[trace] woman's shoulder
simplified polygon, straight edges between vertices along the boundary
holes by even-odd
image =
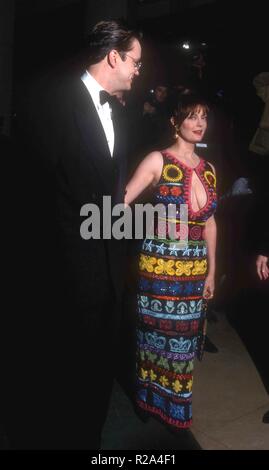
[[[149,156],[152,158],[160,158],[158,159],[162,158],[162,154],[163,152],[159,150],[155,150],[151,151],[148,155]]]
[[[156,164],[163,163],[163,156],[161,151],[156,151],[158,150],[151,152],[145,156],[144,161],[145,161]]]
[[[140,168],[144,171],[149,173],[153,175],[153,179],[152,184],[154,185],[159,181],[161,174],[163,166],[163,157],[161,152],[159,151],[152,151],[145,157]]]

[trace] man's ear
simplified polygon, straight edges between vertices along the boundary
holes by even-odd
[[[174,126],[175,126],[175,121],[173,115],[170,119],[171,124]]]
[[[113,68],[115,67],[118,59],[119,54],[117,50],[113,49],[107,54],[107,60],[110,66]]]

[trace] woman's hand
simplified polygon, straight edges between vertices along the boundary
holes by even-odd
[[[267,256],[259,255],[256,260],[256,265],[257,273],[260,279],[261,280],[265,280],[269,277],[268,258]]]
[[[210,275],[208,275],[205,280],[204,288],[203,293],[203,298],[208,299],[212,299],[214,295],[215,285],[215,283],[214,276]]]
[[[205,240],[207,245],[208,259],[208,267],[209,265],[207,276],[205,280],[203,295],[204,299],[212,299],[214,294],[215,286],[215,270],[216,260],[215,262],[216,254],[216,243],[217,229],[215,219],[213,215],[206,221],[205,228]]]

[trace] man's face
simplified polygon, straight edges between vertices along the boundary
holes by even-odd
[[[132,49],[126,53],[122,53],[122,59],[119,54],[119,59],[117,63],[117,74],[116,72],[117,87],[118,91],[123,91],[131,89],[134,77],[139,75],[139,71],[140,65],[139,65],[141,58],[141,46],[138,40],[134,38]]]
[[[164,86],[157,86],[155,90],[155,97],[157,101],[161,103],[164,102],[167,97],[167,88]]]

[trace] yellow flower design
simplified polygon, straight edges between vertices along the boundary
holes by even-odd
[[[157,376],[151,368],[150,373],[150,379],[151,381],[155,381],[157,377]]]
[[[159,379],[160,384],[164,387],[167,387],[169,384],[169,382],[167,378],[163,375],[163,377],[162,375]]]
[[[193,266],[193,261],[177,261],[176,264],[176,275],[178,276],[187,275],[185,276],[190,276],[191,274],[191,269]]]
[[[173,275],[175,274],[175,270],[173,269],[174,263],[174,262],[175,261],[171,260],[166,261],[162,259],[158,259],[157,264],[159,266],[155,267],[154,272],[157,274],[166,274]]]
[[[153,267],[156,263],[157,261],[155,257],[146,256],[141,254],[140,259],[139,267],[141,271],[146,270],[146,271],[151,273],[154,271],[154,267]]]
[[[142,368],[141,369],[140,373],[141,371],[141,377],[145,380],[148,376],[148,371]]]
[[[205,260],[200,260],[202,261],[196,260],[194,262],[194,267],[192,271],[192,275],[200,275],[205,273],[207,269],[207,261]]]
[[[192,390],[193,381],[191,378],[187,383],[186,388],[189,392]]]
[[[176,393],[179,393],[182,389],[183,387],[179,380],[178,379],[176,380],[172,383],[172,387]]]

